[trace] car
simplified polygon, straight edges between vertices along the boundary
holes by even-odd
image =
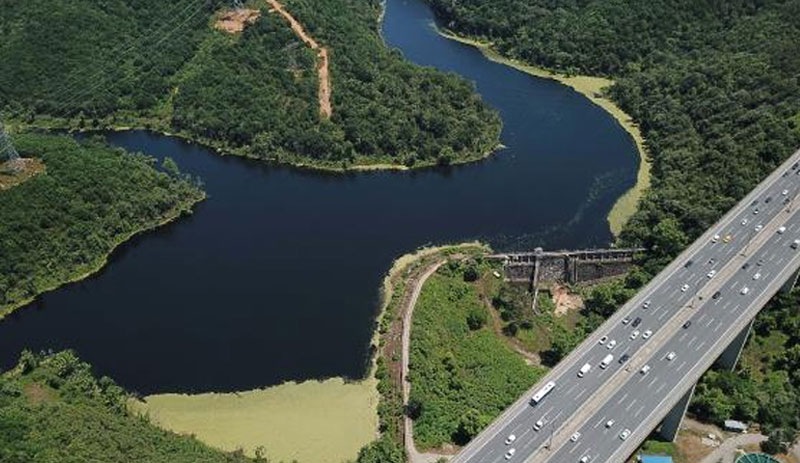
[[[725,243],[729,243],[732,239],[732,235],[728,234],[723,238],[723,242]]]
[[[762,266],[764,262],[764,261],[763,257],[762,259],[759,259],[756,264],[758,266]],[[800,242],[800,240],[795,240],[799,242]]]
[[[757,224],[754,228],[755,231],[758,232],[762,230],[763,229],[763,225],[761,224]]]
[[[777,231],[778,234],[782,234],[786,231],[786,227],[785,226],[781,226]]]
[[[544,422],[541,418],[539,421],[538,419],[534,425],[533,424],[533,428],[535,431],[539,431],[544,425]]]
[[[639,335],[641,333],[637,330],[635,330],[631,333],[630,338],[631,340],[635,340]]]
[[[711,242],[713,243],[717,243],[719,241],[720,237],[720,235],[718,234],[716,234],[712,237]]]
[[[652,331],[650,330],[646,330],[642,335],[642,339],[647,339],[652,335]]]
[[[634,328],[636,328],[640,324],[642,320],[641,317],[636,317],[636,318],[633,322],[631,326]]]
[[[649,307],[651,303],[651,302],[652,301],[648,300],[643,303],[643,308],[645,309],[649,308]]]
[[[573,442],[578,442],[576,441],[580,438],[581,434],[580,432],[576,432],[570,437],[570,441]]]
[[[761,274],[762,273],[758,272],[753,275],[753,280],[759,280],[761,276]]]
[[[689,289],[689,285],[688,284],[684,284],[681,288],[681,292],[685,292]]]
[[[759,202],[759,200],[758,199],[754,200],[751,204],[751,206],[756,206]]]
[[[790,203],[791,202],[790,198],[786,197],[785,199],[784,197],[783,204],[785,205]]]
[[[590,461],[590,457],[587,455],[588,456],[583,456],[579,461],[579,463],[588,463]]]
[[[616,420],[611,419],[607,421],[605,425],[606,428],[610,428],[614,425],[615,421]]]
[[[797,162],[793,164],[791,168],[792,170],[796,170],[800,165],[800,162]]]
[[[749,288],[746,286],[740,290],[740,294],[745,295],[747,295],[749,292]]]
[[[622,440],[626,440],[628,436],[629,436],[631,432],[630,430],[626,428],[619,434],[619,438]]]
[[[781,196],[787,196],[789,192],[788,189],[784,189],[781,194],[783,195]]]
[[[745,219],[742,219],[741,224],[743,226],[747,224],[748,223],[748,219],[747,218],[743,218]]]
[[[607,345],[607,349],[611,350],[615,347],[617,343],[615,340],[611,340]]]
[[[627,325],[630,321],[630,317],[629,316],[625,316],[627,317],[623,318],[622,323]]]
[[[720,298],[721,297],[721,293],[720,291],[716,291],[711,298],[715,300]]]
[[[641,369],[640,372],[642,375],[646,375],[650,370],[652,368],[648,365],[644,365]]]
[[[509,445],[512,443],[516,440],[516,436],[514,434],[510,434],[505,441],[506,446],[507,445]]]
[[[714,265],[716,261],[714,258],[710,258],[708,262],[707,261],[708,265]]]
[[[754,207],[753,214],[756,215],[759,213],[759,209],[756,207],[755,209]]]
[[[508,460],[510,460],[514,455],[516,451],[514,448],[510,448],[505,455],[505,459]]]
[[[795,239],[791,245],[790,246],[791,248],[795,250],[799,248],[797,247],[800,246],[800,239]]]
[[[691,321],[688,321],[683,324],[683,328],[686,329],[690,327],[692,323]]]
[[[742,270],[746,270],[750,267],[750,263],[749,262],[745,263],[742,267]]]
[[[772,201],[772,197],[770,197],[772,196],[768,197],[765,199],[765,203],[768,203]]]
[[[606,335],[599,340],[599,344],[602,345],[608,340],[608,336]]]
[[[674,360],[675,356],[676,358],[676,354],[673,350],[671,353],[670,351],[666,357],[667,360],[670,361]]]
[[[624,364],[628,359],[629,361],[630,356],[629,354],[625,354],[621,356],[619,360],[618,359],[619,364]]]
[[[717,273],[716,270],[712,270],[706,275],[708,279],[713,278],[716,274]]]
[[[684,268],[688,268],[693,264],[693,260],[691,260],[687,261],[684,265]]]

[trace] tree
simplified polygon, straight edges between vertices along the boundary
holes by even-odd
[[[486,324],[487,320],[487,315],[485,311],[478,308],[474,308],[468,313],[467,318],[467,324],[471,331],[477,330],[481,328]]]

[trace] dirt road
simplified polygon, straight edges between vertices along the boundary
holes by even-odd
[[[319,89],[318,93],[319,97],[320,113],[324,118],[330,118],[332,114],[330,77],[328,52],[326,48],[320,46],[316,40],[307,34],[302,24],[298,21],[276,0],[266,0],[272,9],[282,15],[289,23],[291,28],[300,39],[313,50],[317,51],[318,63]]]

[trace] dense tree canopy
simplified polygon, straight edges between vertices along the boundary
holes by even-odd
[[[333,116],[329,121],[318,116],[316,57],[292,32],[283,18],[269,12],[266,1],[252,1],[250,7],[261,7],[261,18],[241,34],[232,35],[213,29],[214,15],[230,3],[219,0],[182,0],[177,2],[108,0],[32,0],[23,2],[0,0],[0,61],[15,65],[0,67],[0,114],[40,126],[101,127],[109,125],[142,126],[177,132],[238,154],[329,167],[346,167],[354,163],[443,164],[480,158],[495,148],[499,141],[500,117],[483,104],[472,86],[456,76],[412,65],[384,45],[377,30],[378,0],[290,0],[284,4],[316,40],[329,50],[332,80]]]
[[[194,183],[180,174],[172,162],[171,174],[157,171],[151,158],[111,148],[100,141],[91,140],[80,143],[69,137],[25,134],[13,137],[17,147],[23,156],[36,156],[44,161],[46,172],[8,190],[0,192],[0,310],[0,314],[28,299],[98,268],[112,249],[134,233],[157,225],[186,211],[204,195]]]

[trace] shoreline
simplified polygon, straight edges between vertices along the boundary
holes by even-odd
[[[581,76],[569,76],[553,72],[515,59],[504,57],[492,48],[492,44],[460,35],[452,31],[440,28],[434,24],[433,26],[440,35],[448,39],[477,48],[488,60],[501,64],[506,65],[525,73],[536,77],[554,80],[569,87],[588,98],[591,102],[608,112],[617,122],[632,138],[636,146],[639,158],[639,165],[634,186],[617,199],[607,217],[612,234],[617,238],[623,227],[638,209],[638,204],[644,193],[651,185],[651,163],[640,128],[633,119],[611,100],[601,95],[602,90],[614,84],[613,80],[603,77]]]
[[[189,215],[193,213],[193,207],[207,198],[207,194],[201,190],[199,195],[190,199],[186,202],[179,204],[171,214],[161,220],[125,234],[119,237],[114,243],[108,252],[98,257],[97,261],[90,265],[88,270],[46,288],[37,294],[19,302],[0,307],[0,323],[7,316],[24,307],[32,303],[45,294],[56,290],[66,285],[76,283],[91,277],[104,269],[107,265],[109,259],[118,248],[128,242],[136,236],[150,232],[169,224],[177,220],[185,215]]]
[[[326,418],[331,421],[317,431],[318,442],[338,445],[340,456],[355,459],[359,449],[379,438],[381,423],[388,418],[381,415],[381,405],[392,400],[395,386],[390,375],[383,375],[378,371],[388,363],[395,362],[384,348],[391,333],[389,326],[399,316],[402,320],[402,303],[407,292],[412,289],[405,285],[416,276],[413,272],[432,258],[442,258],[454,253],[473,250],[487,251],[489,247],[477,242],[424,247],[395,258],[381,283],[379,307],[375,316],[369,345],[371,351],[365,376],[356,380],[340,377],[285,382],[277,385],[243,391],[221,393],[209,392],[194,394],[159,393],[128,401],[128,409],[131,413],[149,417],[156,426],[182,434],[191,434],[210,446],[227,450],[243,449],[245,453],[252,456],[259,447],[263,447],[270,458],[289,461],[297,456],[291,449],[308,448],[306,440],[308,423],[318,424]],[[348,456],[342,454],[341,445],[350,436],[346,434],[365,419],[372,430],[368,439]],[[273,436],[257,435],[248,424],[256,420],[266,420],[278,416],[285,417],[280,427],[273,426]],[[298,459],[302,463],[329,463],[320,449],[319,454]],[[286,437],[287,421],[302,428],[295,436]],[[308,403],[327,404],[332,408],[321,414],[319,410],[320,405],[309,407]],[[287,410],[279,405],[286,402],[297,404]],[[346,418],[355,411],[359,422]],[[280,447],[277,455],[269,453],[276,447]]]

